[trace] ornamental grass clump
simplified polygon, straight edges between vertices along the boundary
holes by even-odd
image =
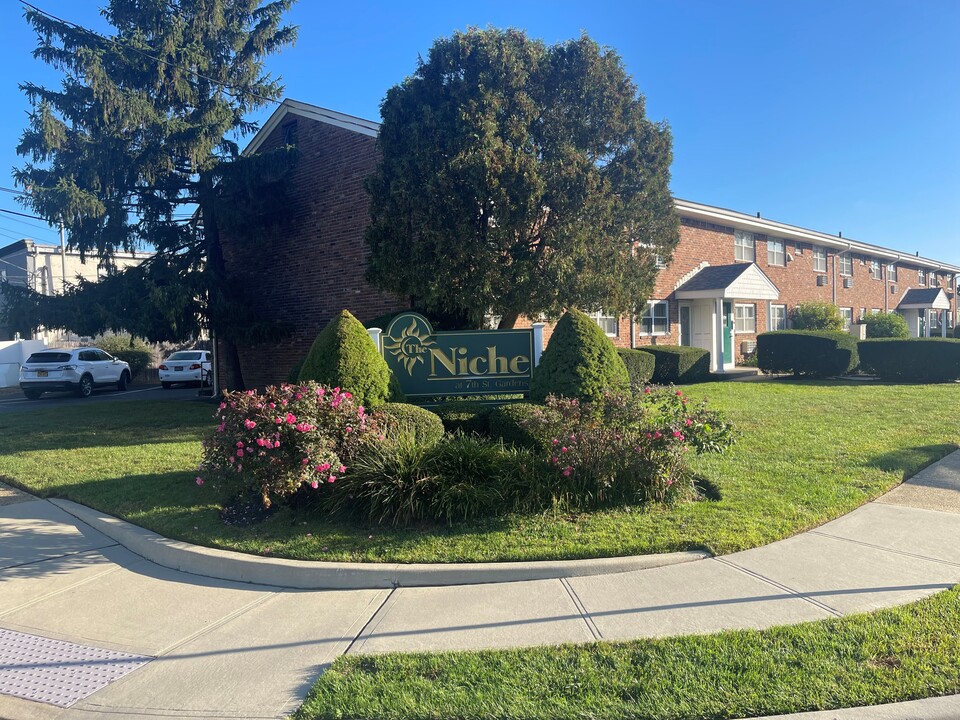
[[[351,393],[310,382],[294,385],[271,386],[261,393],[254,391],[225,392],[215,416],[218,426],[203,442],[203,456],[196,482],[201,485],[208,480],[236,489],[238,495],[259,497],[267,509],[278,500],[288,498],[304,485],[314,490],[335,483],[348,469],[363,447],[382,438],[377,421],[367,414],[364,407],[356,403]]]
[[[692,405],[681,391],[670,388],[648,389],[636,395],[607,395],[595,402],[581,402],[574,399],[551,397],[524,423],[535,436],[551,438],[542,449],[553,472],[553,500],[555,505],[574,507],[670,501],[694,496],[694,488],[686,457],[689,452],[721,452],[733,442],[733,428],[720,412],[707,409],[705,402]]]

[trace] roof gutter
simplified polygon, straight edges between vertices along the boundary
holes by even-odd
[[[679,215],[756,232],[837,249],[859,252],[888,260],[906,262],[953,274],[960,274],[960,267],[929,259],[855,241],[839,240],[834,236],[769,220],[754,217],[726,209],[703,205],[675,198],[674,204]]]

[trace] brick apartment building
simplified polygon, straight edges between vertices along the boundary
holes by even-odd
[[[800,302],[815,300],[837,304],[851,327],[866,313],[897,311],[905,316],[914,336],[945,334],[956,323],[958,266],[707,205],[677,199],[676,208],[681,220],[680,241],[669,264],[661,269],[653,296],[642,316],[617,318],[594,312],[597,322],[618,347],[639,347],[652,344],[681,344],[709,348],[714,371],[729,369],[754,347],[757,333],[788,327],[790,311]],[[305,355],[317,334],[344,307],[364,321],[406,307],[404,301],[372,288],[364,279],[366,249],[364,234],[370,205],[362,183],[376,165],[378,123],[286,99],[244,150],[248,154],[296,141],[301,157],[292,177],[289,232],[284,241],[270,248],[270,257],[241,257],[225,237],[224,249],[228,270],[242,266],[264,267],[256,298],[277,320],[289,322],[297,329],[278,349],[240,348],[240,359],[246,385],[252,387],[285,381],[290,368]]]

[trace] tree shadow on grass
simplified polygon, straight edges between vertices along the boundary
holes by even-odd
[[[499,516],[450,526],[439,523],[424,523],[408,526],[377,525],[361,518],[329,515],[321,506],[304,511],[281,503],[263,521],[237,526],[222,522],[219,511],[234,499],[236,488],[216,488],[209,483],[198,488],[192,472],[167,472],[86,481],[55,489],[52,495],[71,500],[146,528],[167,537],[210,547],[239,548],[255,554],[298,559],[325,560],[360,559],[394,563],[396,556],[414,552],[431,538],[452,538],[498,532],[511,526],[511,518]]]
[[[929,465],[945,457],[960,448],[956,443],[942,443],[927,446],[898,448],[872,457],[869,464],[886,472],[892,472],[900,474],[902,480],[906,480],[914,475]]]
[[[68,450],[103,447],[126,447],[176,442],[199,441],[213,426],[212,421],[204,417],[199,418],[194,414],[151,414],[148,409],[143,413],[131,416],[106,413],[108,406],[95,406],[89,415],[60,417],[51,415],[30,417],[12,414],[0,415],[0,454],[8,454],[53,450]]]

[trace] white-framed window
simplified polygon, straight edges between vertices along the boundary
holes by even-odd
[[[880,260],[872,259],[870,261],[870,275],[872,279],[878,280],[882,279],[882,273]]]
[[[768,322],[769,330],[774,331],[787,329],[787,309],[785,304],[771,304],[768,315]]]
[[[867,312],[866,308],[861,307],[859,311],[858,321],[861,322],[865,319]]]
[[[871,314],[878,314],[882,312],[880,308],[871,308]]]
[[[844,255],[840,255],[839,260],[840,274],[843,276],[852,276],[853,272],[853,258],[848,254]]]
[[[923,286],[927,286],[927,273],[925,269],[918,269],[918,285]]]
[[[786,266],[785,242],[781,239],[767,237],[768,265],[775,266]]]
[[[648,301],[647,307],[640,317],[640,333],[648,335],[661,335],[666,334],[669,330],[669,305],[668,301]]]
[[[735,230],[734,236],[735,256],[735,261],[740,262],[755,262],[755,239],[752,233],[740,230]]]
[[[887,277],[888,281],[893,282],[897,282],[897,267],[895,263],[889,263],[887,266]]]
[[[752,334],[756,333],[756,306],[753,304],[735,304],[735,332],[738,333]]]
[[[814,271],[824,273],[827,271],[827,251],[825,247],[813,246],[812,251],[812,264]]]
[[[619,326],[618,317],[614,315],[609,314],[602,309],[598,311],[585,313],[595,321],[608,337],[616,337],[618,334]]]
[[[839,308],[841,316],[843,319],[843,327],[844,331],[848,331],[851,329],[853,320],[853,307],[842,307]]]

